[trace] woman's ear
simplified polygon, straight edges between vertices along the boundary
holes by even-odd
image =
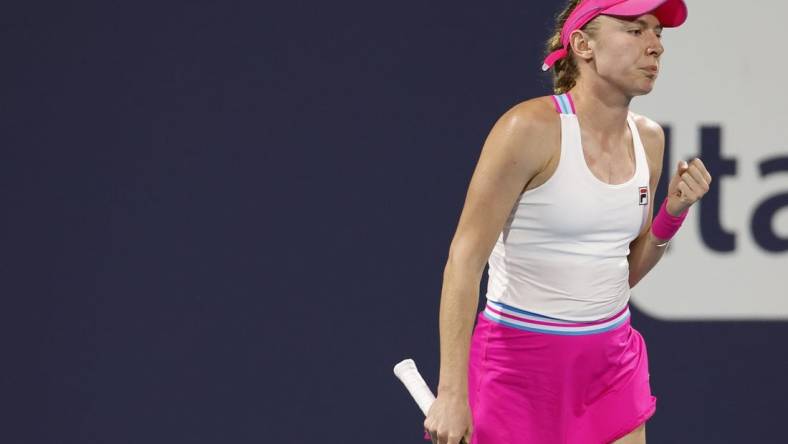
[[[594,42],[592,41],[587,33],[581,30],[575,30],[570,35],[570,47],[572,52],[578,57],[587,61],[592,59],[593,57]]]

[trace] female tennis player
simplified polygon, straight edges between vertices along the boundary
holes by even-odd
[[[550,40],[543,69],[553,69],[555,95],[535,98],[514,106],[497,121],[486,140],[472,178],[444,272],[440,309],[440,375],[437,398],[423,424],[434,443],[456,444],[463,438],[470,444],[546,444],[645,443],[645,422],[655,413],[656,399],[650,391],[647,353],[643,338],[630,324],[629,292],[656,264],[690,208],[708,191],[712,178],[700,159],[679,162],[657,215],[651,220],[654,191],[661,175],[665,135],[658,124],[629,110],[632,98],[649,93],[655,85],[663,52],[661,29],[680,26],[688,16],[684,0],[573,0],[557,18],[556,33]],[[474,320],[480,280],[486,261],[489,265],[486,308]]]

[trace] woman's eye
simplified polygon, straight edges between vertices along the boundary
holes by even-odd
[[[629,32],[635,35],[640,35],[642,31],[638,29],[634,29],[636,30],[630,30]]]

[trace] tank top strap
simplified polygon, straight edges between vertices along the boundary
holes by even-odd
[[[552,98],[555,105],[556,109],[559,114],[563,114],[574,115],[575,111],[574,103],[570,93],[569,92],[559,95],[553,95]]]
[[[641,138],[637,125],[631,112],[627,115],[627,121],[629,125],[632,136],[634,149],[636,158],[636,174],[644,174],[647,178],[650,176],[650,172],[645,147]]]

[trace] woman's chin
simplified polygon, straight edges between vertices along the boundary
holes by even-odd
[[[655,85],[655,80],[651,80],[647,82],[642,82],[638,84],[634,95],[644,95],[648,94],[653,90]]]

